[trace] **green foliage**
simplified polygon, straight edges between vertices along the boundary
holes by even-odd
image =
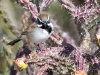
[[[0,71],[0,75],[9,75],[9,73],[8,72]]]

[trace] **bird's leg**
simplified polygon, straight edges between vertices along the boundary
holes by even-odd
[[[42,51],[46,49],[47,49],[47,43],[43,42],[39,43],[41,44],[37,44],[37,48],[36,52],[39,53],[37,52]]]
[[[37,52],[42,51],[42,47],[41,44],[37,44],[37,47],[36,52],[39,53]]]

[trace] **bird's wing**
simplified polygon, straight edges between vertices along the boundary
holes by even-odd
[[[23,35],[27,35],[25,34],[29,33],[37,27],[35,22],[33,23],[27,27],[23,33],[21,34]]]

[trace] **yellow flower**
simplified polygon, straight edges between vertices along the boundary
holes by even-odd
[[[25,58],[16,58],[18,59],[14,60],[14,66],[15,70],[17,70],[21,71],[27,68],[28,66],[28,64],[24,62],[25,60]]]
[[[87,75],[87,73],[86,72],[82,70],[77,70],[79,71],[76,71],[75,75]]]

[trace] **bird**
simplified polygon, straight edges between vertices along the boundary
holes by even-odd
[[[24,41],[26,37],[28,40],[28,41],[33,43],[37,45],[41,43],[46,41],[50,36],[52,32],[54,27],[52,22],[51,21],[50,16],[46,13],[41,13],[37,18],[35,22],[28,26],[25,30],[26,31],[23,31],[21,35],[16,39],[8,43],[8,45],[14,45],[18,42],[22,40]]]

